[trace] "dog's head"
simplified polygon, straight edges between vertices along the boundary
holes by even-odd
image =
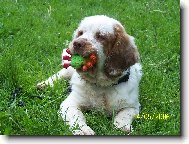
[[[79,26],[75,31],[73,35],[73,40],[69,43],[69,48],[73,54],[78,54],[84,57],[88,56],[92,53],[96,53],[97,57],[97,63],[94,68],[90,69],[88,73],[80,71],[79,72],[84,78],[92,81],[92,79],[98,79],[102,78],[103,80],[112,79],[116,79],[122,76],[123,72],[127,70],[130,66],[136,63],[139,59],[139,55],[136,47],[134,42],[134,38],[128,35],[125,30],[121,23],[114,19],[106,16],[100,15],[92,16],[84,18],[81,22]]]

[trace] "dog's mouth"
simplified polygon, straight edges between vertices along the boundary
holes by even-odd
[[[97,65],[97,56],[96,52],[91,52],[93,53],[88,53],[84,55],[80,55],[84,58],[85,61],[83,65],[79,68],[75,69],[80,73],[87,73],[91,75],[94,75],[96,73]]]
[[[83,73],[93,75],[95,75],[96,71],[96,65],[94,66],[93,67],[86,70],[83,70],[83,66],[80,68],[76,69],[79,73]]]
[[[79,67],[75,68],[77,67],[74,68],[80,73],[84,73],[92,75],[94,75],[97,69],[97,52],[96,48],[94,48],[92,44],[85,39],[81,38],[79,39],[77,39],[70,43],[69,48],[71,52],[72,56],[75,55],[81,56],[84,60],[84,62],[82,66],[78,68]]]

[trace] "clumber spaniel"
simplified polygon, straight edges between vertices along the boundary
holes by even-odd
[[[73,38],[68,47],[72,54],[78,54],[85,57],[92,53],[96,53],[97,57],[97,63],[93,68],[86,72],[70,67],[67,69],[63,69],[46,80],[36,85],[41,88],[47,85],[53,86],[54,81],[61,78],[70,78],[71,91],[68,97],[64,100],[60,106],[60,110],[59,112],[62,117],[69,125],[71,130],[73,130],[73,134],[78,135],[94,135],[95,133],[87,124],[82,111],[88,109],[95,109],[104,110],[109,115],[115,114],[114,121],[115,127],[127,132],[131,131],[131,125],[134,118],[139,112],[140,103],[138,99],[139,93],[139,84],[142,74],[142,69],[139,60],[139,54],[133,37],[127,34],[121,23],[114,19],[101,15],[97,15],[84,18],[81,22],[79,26],[75,31],[73,35]],[[68,54],[64,48],[63,55]]]

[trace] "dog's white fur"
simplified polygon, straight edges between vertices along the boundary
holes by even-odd
[[[142,69],[140,63],[138,62],[130,66],[130,73],[129,78],[127,82],[123,82],[117,85],[113,85],[121,76],[117,77],[119,78],[112,79],[105,75],[103,70],[105,62],[106,56],[103,51],[103,46],[101,42],[96,40],[94,36],[97,31],[100,31],[103,35],[110,34],[114,34],[114,26],[117,25],[123,27],[120,22],[106,16],[90,16],[92,17],[87,17],[83,20],[81,22],[77,30],[74,32],[72,41],[69,45],[69,49],[73,52],[73,42],[78,39],[83,38],[90,42],[92,46],[97,52],[98,57],[97,68],[97,72],[93,75],[88,72],[88,76],[82,73],[77,72],[74,68],[70,67],[67,69],[62,69],[56,74],[52,76],[45,81],[38,84],[38,87],[43,87],[47,85],[53,86],[53,82],[58,79],[63,78],[71,78],[70,83],[72,87],[72,91],[66,99],[62,103],[60,107],[60,113],[62,117],[69,125],[71,129],[77,128],[79,129],[74,130],[72,134],[81,135],[94,135],[95,133],[87,124],[84,116],[82,110],[90,109],[93,108],[105,111],[109,115],[115,114],[114,123],[115,127],[127,132],[131,130],[131,125],[134,117],[139,113],[139,109],[140,105],[138,98],[139,94],[139,84],[142,74]],[[129,37],[130,44],[133,48],[137,49],[133,37],[128,35]],[[79,30],[83,30],[83,34],[81,36],[77,36]],[[64,48],[63,55],[68,55]],[[88,80],[87,76],[94,78]],[[124,75],[127,70],[126,70],[121,74]],[[116,70],[111,72],[116,74]]]

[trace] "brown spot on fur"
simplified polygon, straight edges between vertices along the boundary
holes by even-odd
[[[108,107],[108,103],[106,98],[107,97],[103,96],[103,103],[106,109]]]
[[[133,47],[130,41],[129,36],[121,26],[117,25],[116,25],[114,29],[114,35],[110,36],[111,40],[107,40],[109,41],[109,44],[104,45],[104,52],[106,56],[105,65],[105,73],[108,77],[112,77],[114,78],[120,76],[122,73],[124,71],[137,62],[138,62],[139,58],[139,55],[137,49]]]

